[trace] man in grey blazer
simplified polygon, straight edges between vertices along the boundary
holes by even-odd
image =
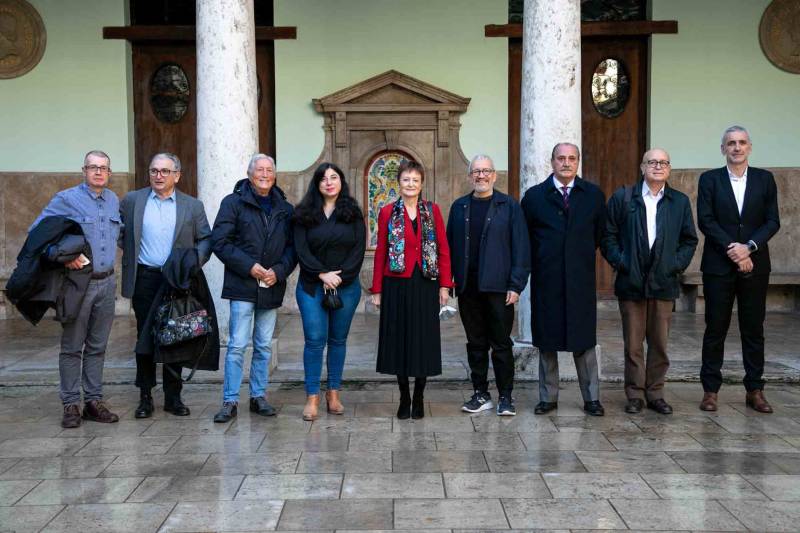
[[[137,335],[140,335],[156,294],[163,280],[161,269],[174,248],[196,248],[201,265],[209,259],[211,246],[210,239],[211,231],[202,202],[177,190],[176,186],[181,176],[181,165],[178,157],[170,153],[159,153],[152,157],[148,170],[150,186],[128,193],[120,203],[120,214],[124,225],[120,239],[123,251],[122,266],[122,296],[131,298],[137,323]],[[135,412],[135,418],[149,418],[153,412],[152,388],[156,385],[156,367],[152,353],[142,354],[136,353],[137,369],[136,384],[140,391],[140,402]],[[182,403],[180,395],[182,386],[180,365],[163,364],[163,381],[165,399],[164,410],[178,416],[189,416],[190,410]]]

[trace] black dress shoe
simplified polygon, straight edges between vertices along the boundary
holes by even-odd
[[[635,414],[639,413],[643,410],[644,406],[644,401],[641,399],[629,399],[625,407],[625,412],[631,414]]]
[[[538,415],[541,414],[545,414],[552,411],[556,409],[558,405],[557,402],[545,402],[541,401],[535,406],[534,413]]]
[[[661,399],[656,399],[658,400],[650,401],[646,404],[648,408],[657,412],[663,415],[668,415],[673,413],[673,409],[665,400]]]
[[[249,404],[249,410],[262,416],[274,416],[277,414],[277,410],[267,402],[266,398],[262,397],[251,397]]]
[[[189,416],[190,412],[189,408],[181,401],[180,397],[165,402],[164,411],[168,412],[176,416]]]
[[[583,408],[586,413],[592,416],[604,416],[604,408],[599,401],[589,401],[585,402]]]
[[[152,396],[149,394],[142,394],[140,397],[140,402],[136,409],[134,414],[135,418],[139,419],[146,418],[150,418],[154,411],[154,405]]]

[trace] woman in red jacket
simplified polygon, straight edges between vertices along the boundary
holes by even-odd
[[[377,372],[396,375],[401,394],[397,417],[401,419],[424,417],[423,395],[427,377],[441,374],[441,346],[438,314],[440,306],[447,303],[452,282],[449,250],[443,219],[438,205],[422,200],[421,193],[424,180],[424,168],[418,163],[410,161],[400,165],[398,176],[401,198],[381,209],[378,222],[378,242],[374,259],[374,273],[371,291],[373,304],[380,307],[380,321]],[[415,377],[413,403],[409,389],[409,377]]]

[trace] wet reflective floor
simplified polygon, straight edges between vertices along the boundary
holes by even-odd
[[[57,384],[60,325],[47,318],[35,327],[20,319],[0,320],[0,385]],[[800,383],[800,313],[768,313],[765,323],[766,380]],[[675,381],[698,380],[700,365],[700,353],[704,328],[703,316],[689,313],[674,313],[668,347],[671,364],[667,379]],[[350,329],[344,379],[356,383],[395,379],[375,373],[377,346],[378,316],[357,314]],[[279,366],[270,375],[270,381],[285,383],[303,381],[303,331],[299,315],[280,314],[272,348]],[[106,356],[104,378],[107,383],[133,383],[135,376],[135,357],[133,353],[136,329],[134,317],[118,316],[114,322]],[[624,369],[623,347],[619,312],[612,310],[598,311],[597,337],[600,348],[600,378],[605,381],[622,381]],[[459,317],[442,323],[442,376],[433,379],[459,381],[470,380],[465,350],[466,340]],[[739,382],[744,374],[737,323],[734,317],[725,347],[726,359],[723,371],[726,379]],[[222,383],[223,376],[221,372],[198,372],[193,379],[197,382]],[[537,362],[534,358],[518,376],[519,380],[532,380],[538,377]],[[562,377],[575,376],[575,371],[568,356],[561,367]]]
[[[542,417],[532,414],[538,398],[534,383],[520,383],[515,392],[517,417],[497,417],[492,410],[469,416],[458,409],[471,392],[463,384],[433,383],[425,394],[426,418],[401,421],[394,417],[398,395],[392,383],[375,383],[343,389],[344,416],[323,415],[312,423],[300,419],[305,397],[301,388],[274,384],[267,397],[280,410],[277,416],[266,419],[244,409],[230,424],[213,424],[212,417],[220,405],[219,385],[188,384],[183,395],[192,415],[179,418],[163,412],[161,391],[156,392],[156,412],[152,419],[136,420],[133,414],[139,394],[129,385],[106,385],[107,404],[122,418],[118,424],[83,423],[79,429],[60,428],[60,403],[54,386],[0,387],[0,531],[262,531],[277,530],[578,531],[598,530],[681,531],[798,531],[800,522],[800,385],[769,384],[765,392],[776,413],[766,416],[745,408],[742,385],[724,385],[718,413],[700,412],[701,387],[694,383],[667,383],[666,396],[676,413],[668,417],[649,411],[635,416],[623,413],[624,393],[618,384],[602,384],[601,395],[607,414],[601,418],[584,416],[576,383],[562,383],[558,410]]]

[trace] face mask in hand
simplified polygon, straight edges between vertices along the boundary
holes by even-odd
[[[440,321],[444,321],[451,318],[457,314],[457,310],[453,307],[449,305],[445,305],[440,308],[439,317]]]

